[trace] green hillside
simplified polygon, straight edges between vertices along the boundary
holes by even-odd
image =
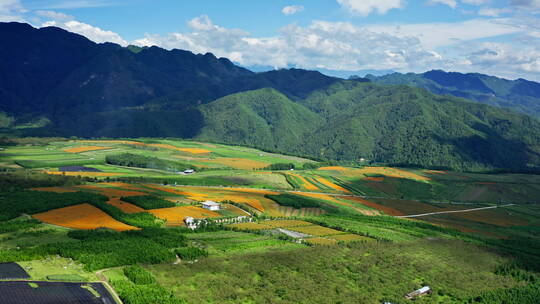
[[[509,168],[524,168],[537,166],[539,162],[540,123],[536,119],[504,110],[451,97],[437,96],[421,89],[399,86],[383,86],[374,84],[342,81],[324,90],[318,91],[296,104],[275,90],[265,89],[235,94],[201,107],[206,121],[197,139],[238,143],[291,153],[298,153],[322,159],[355,160],[362,158],[379,163],[387,163],[428,167],[448,167],[462,169]]]

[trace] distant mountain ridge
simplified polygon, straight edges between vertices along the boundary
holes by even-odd
[[[433,70],[427,72],[418,74],[412,73],[403,74],[399,73],[394,73],[382,76],[366,75],[370,80],[377,83],[396,85],[407,85],[424,88],[436,94],[444,95],[446,94],[464,98],[486,104],[507,108],[523,113],[535,116],[540,118],[540,83],[523,79],[509,80],[477,73],[470,73],[466,74],[454,72],[447,72],[439,70]]]
[[[4,134],[11,132],[24,135],[103,137],[179,137],[252,146],[268,150],[302,155],[320,159],[357,161],[360,157],[374,162],[426,167],[441,167],[461,169],[512,168],[540,168],[540,121],[532,117],[450,96],[438,96],[423,89],[402,85],[376,84],[383,80],[359,78],[348,80],[327,76],[315,71],[292,69],[255,73],[235,65],[227,59],[208,54],[202,55],[180,50],[169,51],[156,47],[144,48],[130,47],[124,48],[113,43],[96,44],[81,36],[56,28],[35,28],[21,23],[0,23],[0,125]],[[467,77],[458,84],[451,76],[450,84],[461,90],[489,94],[493,88],[483,80],[471,81]],[[415,78],[418,83],[436,83],[439,88],[447,88],[445,77],[430,74]],[[9,126],[41,117],[40,123],[30,127],[15,129]],[[533,94],[536,89],[535,85],[524,82]]]

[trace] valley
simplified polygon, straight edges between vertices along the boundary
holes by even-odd
[[[406,303],[404,295],[424,285],[434,288],[429,296],[416,299],[416,303],[493,303],[489,299],[523,299],[537,296],[540,213],[540,176],[527,174],[479,173],[377,166],[352,166],[266,152],[251,148],[207,142],[152,138],[86,139],[37,138],[4,147],[1,152],[0,263],[17,262],[29,276],[16,279],[31,282],[87,282],[109,297],[116,292],[124,303],[159,303],[262,302],[297,303],[308,297],[315,303],[328,303],[333,298],[345,303]],[[207,210],[200,204],[205,201],[219,202],[219,210]],[[197,229],[190,230],[188,221],[195,221]],[[102,281],[111,287],[99,287]]]

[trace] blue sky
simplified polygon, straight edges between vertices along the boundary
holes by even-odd
[[[393,70],[403,72],[420,72],[432,69],[441,69],[464,72],[479,72],[509,78],[525,78],[540,81],[540,0],[289,0],[72,0],[0,0],[0,21],[14,21],[27,22],[36,27],[57,26],[83,35],[96,42],[111,41],[122,45],[133,44],[144,46],[155,45],[169,49],[180,48],[199,53],[211,52],[245,66],[292,67],[339,71],[344,74],[365,70]]]

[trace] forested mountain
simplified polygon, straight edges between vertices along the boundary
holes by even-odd
[[[455,97],[438,96],[421,89],[402,86],[382,86],[375,84],[343,81],[323,90],[318,91],[296,104],[275,90],[265,89],[234,94],[200,107],[205,119],[205,124],[197,138],[204,140],[215,140],[252,145],[272,150],[284,151],[309,155],[324,159],[356,160],[362,158],[377,162],[428,167],[447,167],[463,169],[508,168],[523,168],[540,165],[540,123],[537,119],[490,106],[472,103]]]
[[[472,73],[466,74],[433,70],[428,72],[419,74],[411,73],[404,74],[398,73],[394,73],[379,77],[371,75],[365,76],[374,82],[383,84],[404,85],[414,86],[424,88],[434,93],[443,95],[447,94],[468,99],[487,104],[512,109],[524,113],[540,117],[540,83],[530,81],[523,79],[509,80],[477,73]]]
[[[540,166],[540,122],[536,118],[450,96],[438,96],[423,89],[408,86],[376,84],[366,79],[345,80],[326,76],[318,72],[295,69],[256,73],[234,65],[227,59],[177,50],[168,51],[157,47],[145,48],[130,47],[124,48],[111,43],[96,44],[81,36],[56,28],[36,29],[21,23],[0,23],[0,129],[24,135],[41,135],[99,137],[180,137],[247,145],[282,152],[299,154],[327,160],[356,160],[364,158],[372,162],[465,169],[502,168],[535,168]],[[477,92],[482,84],[463,80],[455,88]],[[524,94],[535,95],[535,83],[522,81]],[[43,122],[31,129],[27,123],[22,130],[20,125],[41,117]],[[442,88],[445,82],[432,74],[427,73]],[[498,84],[484,84],[486,93],[492,87],[502,90]]]

